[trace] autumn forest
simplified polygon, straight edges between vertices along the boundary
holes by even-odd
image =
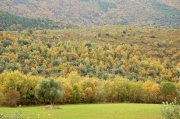
[[[40,103],[36,98],[34,91],[34,88],[41,79],[51,77],[52,77],[63,82],[64,88],[64,94],[63,99],[58,103],[85,103],[108,102],[124,102],[147,103],[160,103],[165,100],[171,100],[178,95],[176,91],[180,88],[179,78],[180,72],[179,60],[180,58],[180,52],[179,48],[180,40],[179,36],[180,32],[178,29],[171,29],[125,26],[118,25],[114,26],[105,25],[105,26],[86,28],[55,30],[34,30],[32,29],[20,31],[2,31],[0,37],[0,58],[0,79],[1,89],[0,96],[5,97],[0,100],[2,105],[7,106],[5,105],[16,106],[16,100],[11,96],[20,98],[20,103],[27,105]],[[13,99],[10,102],[9,99]]]
[[[136,103],[150,103],[159,104],[165,101],[172,101],[175,97],[180,98],[180,33],[180,8],[178,0],[166,1],[168,0],[51,0],[54,2],[49,2],[49,0],[20,0],[16,1],[10,0],[2,0],[0,6],[0,106],[9,106],[14,107],[20,105],[32,105],[49,104],[51,99],[53,103],[62,104],[99,103],[117,103],[121,102]],[[43,81],[51,91],[47,91],[51,98],[41,99],[38,94],[45,94],[41,92],[47,88],[40,90],[40,85]],[[48,84],[48,81],[57,87],[61,87],[59,92]],[[54,103],[57,93],[60,97]]]

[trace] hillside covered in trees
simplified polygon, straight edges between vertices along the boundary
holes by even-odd
[[[171,1],[165,0],[50,0],[15,0],[17,1],[11,0],[2,0],[0,6],[1,10],[5,11],[26,17],[41,18],[46,18],[59,21],[66,21],[69,23],[74,23],[80,26],[88,26],[108,24],[134,25],[153,26],[169,27],[180,28],[180,21],[179,23],[180,16],[180,4],[179,0],[169,0]]]
[[[25,74],[30,73],[34,75],[51,76],[57,77],[61,75],[66,76],[72,71],[76,70],[81,76],[97,77],[101,79],[107,79],[115,74],[129,79],[144,80],[148,79],[156,81],[160,81],[164,80],[171,81],[177,79],[177,71],[176,71],[179,61],[180,55],[179,48],[180,40],[179,36],[180,32],[179,30],[147,28],[136,27],[110,26],[103,26],[87,29],[83,28],[79,29],[62,30],[50,31],[49,30],[37,31],[30,30],[19,33],[15,32],[2,32],[1,37],[1,52],[0,71],[2,72],[5,70],[11,71],[18,70]]]
[[[180,86],[178,78],[180,75],[180,65],[179,67],[180,52],[179,48],[180,44],[180,29],[161,29],[144,27],[124,26],[117,25],[115,26],[107,26],[98,27],[57,30],[24,30],[20,32],[14,31],[5,31],[1,32],[0,37],[0,87],[1,91],[0,94],[2,98],[0,100],[1,105],[8,106],[15,106],[19,100],[21,104],[37,104],[38,102],[34,93],[34,89],[38,82],[44,78],[48,77],[52,77],[58,80],[61,80],[64,86],[64,90],[63,103],[76,103],[111,102],[122,102],[126,101],[131,102],[160,103],[165,100],[170,100],[179,95],[175,92]]]
[[[0,31],[6,30],[15,31],[21,31],[25,29],[40,29],[38,30],[43,29],[64,29],[65,27],[68,28],[74,27],[76,26],[68,23],[62,22],[56,22],[47,18],[46,19],[40,18],[28,18],[20,16],[15,15],[7,12],[0,11]]]

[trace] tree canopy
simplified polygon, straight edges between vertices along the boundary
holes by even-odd
[[[55,80],[52,78],[44,78],[46,79],[42,79],[41,83],[35,87],[35,93],[38,99],[45,102],[51,102],[49,103],[53,105],[55,102],[60,101],[61,101],[64,94],[63,86],[60,80]]]

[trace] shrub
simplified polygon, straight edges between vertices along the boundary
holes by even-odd
[[[52,47],[52,44],[48,42],[47,44],[46,42],[47,47],[50,48]]]
[[[33,30],[31,29],[29,29],[27,35],[29,35],[33,34]]]
[[[154,70],[150,70],[149,72],[149,76],[155,76],[156,75],[156,71]]]
[[[176,40],[180,42],[180,37]]]
[[[0,113],[0,119],[20,119],[21,118],[21,114],[22,114],[20,110],[19,112],[15,113],[12,115],[8,116],[1,112]]]
[[[21,53],[18,53],[18,58],[21,59],[25,59],[23,58],[28,59],[29,57],[29,55],[23,52],[19,52]]]
[[[53,61],[53,65],[56,66],[58,66],[60,64],[59,59],[58,61],[57,59]]]
[[[1,46],[0,47],[0,55],[1,55],[5,52],[5,48]]]
[[[177,102],[176,99],[176,97],[172,103],[165,102],[167,103],[163,102],[163,107],[161,109],[161,113],[162,119],[180,119],[180,107]]]
[[[0,119],[3,119],[4,117],[4,115],[1,111],[0,113]]]
[[[7,66],[8,69],[14,71],[17,69],[19,68],[15,65],[17,64],[11,63],[10,62]]]
[[[98,33],[98,37],[101,37],[101,33]]]
[[[3,67],[0,63],[0,72],[1,74],[4,70],[5,69],[4,66]]]
[[[151,35],[150,38],[156,38],[156,36],[155,35]]]
[[[107,36],[110,36],[109,33],[104,34]]]
[[[85,46],[90,47],[93,45],[90,43],[86,43]]]
[[[4,60],[6,62],[10,62],[10,61],[9,57],[5,57]]]
[[[3,47],[8,47],[6,46],[12,45],[12,42],[9,40],[4,40],[2,41]]]
[[[130,73],[127,77],[129,80],[136,79],[136,75],[133,71],[132,73]]]
[[[124,29],[122,33],[125,34],[126,34],[126,31]]]
[[[38,67],[37,71],[39,74],[44,72],[44,68],[42,67]]]
[[[23,40],[19,39],[18,42],[19,44],[24,45],[28,45],[29,43],[29,41],[27,40]]]

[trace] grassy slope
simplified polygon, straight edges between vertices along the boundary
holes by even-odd
[[[155,104],[94,104],[88,105],[90,104],[85,105],[83,104],[81,105],[62,105],[61,104],[60,109],[43,109],[43,107],[42,106],[34,107],[23,107],[22,110],[23,116],[26,115],[25,117],[30,117],[30,119],[33,117],[38,118],[38,114],[40,114],[39,118],[48,119],[94,119],[159,119],[160,117],[160,107],[162,106]],[[1,108],[2,112],[4,112],[7,114],[13,114],[14,112],[18,112],[19,109],[17,108]]]

